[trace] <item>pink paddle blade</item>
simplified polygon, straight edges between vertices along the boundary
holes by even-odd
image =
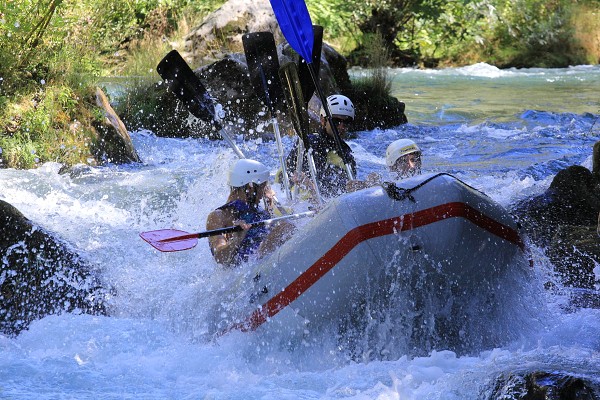
[[[172,252],[186,250],[190,249],[196,246],[197,242],[198,242],[196,234],[190,234],[184,231],[173,229],[163,229],[161,230],[149,231],[140,233],[140,237],[161,252]]]

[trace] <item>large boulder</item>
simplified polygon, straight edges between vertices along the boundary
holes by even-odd
[[[194,71],[216,103],[222,106],[225,113],[224,121],[227,129],[248,138],[262,136],[271,118],[265,105],[260,101],[251,84],[245,56],[240,53],[232,53],[225,56],[220,60],[199,68]],[[357,113],[353,129],[357,131],[397,126],[407,122],[404,112],[404,104],[391,96],[375,95],[364,88],[358,89],[352,85],[343,57],[328,45],[324,43],[319,76],[320,84],[325,94],[339,93],[347,95],[354,102]],[[139,102],[139,107],[143,107],[147,99],[154,99],[155,106],[151,111],[132,108],[120,112],[123,118],[131,127],[149,129],[159,136],[168,137],[219,137],[210,121],[201,121],[191,117],[187,109],[163,83],[160,82],[149,87],[140,89],[132,103]],[[315,93],[308,105],[308,109],[312,131],[316,130],[319,122],[318,116],[321,105],[321,101]],[[286,42],[278,45],[278,54],[281,64],[290,61],[297,62],[298,57]],[[280,123],[289,130],[292,126],[288,117],[280,116]]]
[[[546,254],[552,262],[563,284],[573,287],[585,289],[595,289],[598,282],[594,270],[600,262],[600,239],[596,232],[600,207],[600,182],[599,175],[582,166],[571,166],[557,173],[550,186],[543,194],[516,204],[512,209],[530,239],[536,244],[545,249]]]
[[[277,42],[283,41],[283,36],[268,0],[229,0],[218,9],[212,13],[197,27],[192,30],[185,38],[184,54],[194,64],[200,61],[217,61],[233,52],[243,52],[242,35],[248,32],[255,32],[268,31],[273,33]]]
[[[62,241],[41,227],[34,224],[14,207],[0,199],[0,333],[7,335],[16,335],[28,327],[31,322],[48,315],[67,312],[106,315],[109,291],[102,286],[98,274],[90,264],[81,258]]]
[[[600,207],[600,194],[599,189],[600,182],[593,173],[583,166],[571,166],[558,172],[553,179],[549,188],[542,194],[533,198],[525,200],[514,207],[517,214],[523,216],[522,223],[539,243],[548,244],[559,226],[588,226],[596,224]]]

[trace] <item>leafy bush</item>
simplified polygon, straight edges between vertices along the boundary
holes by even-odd
[[[341,12],[339,17],[337,0],[311,0],[308,4],[316,21],[326,24],[326,35],[348,35],[351,40],[339,39],[334,40],[343,43],[352,42],[355,46],[348,55],[352,62],[365,65],[365,52],[368,48],[369,35],[380,32],[384,40],[390,47],[390,55],[395,65],[418,65],[433,67],[444,63],[463,64],[486,61],[502,66],[508,65],[531,66],[563,66],[570,63],[581,63],[587,60],[576,40],[571,19],[572,9],[580,3],[566,0],[348,0],[339,5]],[[591,8],[594,1],[587,1],[587,5]]]
[[[0,136],[1,160],[0,165],[5,167],[24,168],[31,168],[48,161],[55,161],[70,165],[89,161],[88,147],[94,135],[92,129],[86,121],[98,119],[101,115],[92,115],[90,110],[94,108],[90,102],[91,94],[82,92],[76,93],[68,86],[54,86],[43,88],[28,95],[19,96],[19,100],[12,102],[10,107],[4,113],[2,120],[5,130]]]
[[[496,60],[496,65],[503,66],[532,67],[532,66],[547,67],[567,66],[571,64],[580,64],[585,62],[585,56],[576,42],[573,27],[570,22],[573,5],[570,1],[564,0],[545,1],[541,0],[518,0],[514,1],[502,0],[497,3],[498,23],[494,25],[489,37],[489,42],[493,44],[484,54],[491,59]]]
[[[112,67],[115,51],[133,47],[129,73],[141,74],[150,68],[154,70],[156,61],[169,49],[165,37],[175,31],[181,15],[200,15],[224,2],[220,0],[197,2],[190,0],[29,0],[9,1],[3,0],[0,9],[0,115],[0,167],[30,168],[47,161],[58,161],[69,165],[79,162],[91,162],[90,145],[95,133],[91,125],[102,116],[97,115],[97,108],[90,98],[90,88],[95,86],[100,75]],[[117,64],[124,65],[122,58]]]

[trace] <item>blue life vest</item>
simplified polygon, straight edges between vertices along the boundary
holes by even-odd
[[[249,257],[257,250],[263,240],[270,231],[268,227],[264,225],[253,225],[247,232],[245,237],[239,247],[238,252],[234,259],[234,264],[238,264],[247,261]],[[231,210],[235,219],[241,219],[248,223],[252,223],[271,218],[270,214],[267,211],[258,209],[258,207],[248,204],[241,200],[235,200],[217,208],[220,210]]]

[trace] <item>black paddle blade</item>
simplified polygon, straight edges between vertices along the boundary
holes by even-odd
[[[272,32],[255,32],[242,35],[242,40],[251,82],[255,92],[261,99],[269,109],[273,115],[276,111],[282,111],[283,105],[284,95],[278,73],[279,69],[279,64],[276,47]]]
[[[296,64],[292,62],[288,62],[281,67],[279,71],[279,75],[283,84],[284,91],[286,98],[289,112],[291,115],[293,126],[298,135],[302,140],[307,150],[310,146],[308,141],[309,127],[307,108],[305,106],[301,84],[299,78]]]
[[[304,103],[307,108],[308,104],[315,90],[315,85],[311,76],[306,62],[300,56],[298,67],[298,73],[304,96]],[[312,58],[312,63],[314,71],[317,77],[319,76],[321,57],[323,37],[323,26],[313,25],[314,42]]]
[[[185,105],[194,116],[204,121],[212,123],[219,127],[218,122],[215,117],[215,110],[213,102],[205,87],[186,62],[176,50],[171,50],[160,62],[157,67],[157,71],[168,86]]]

